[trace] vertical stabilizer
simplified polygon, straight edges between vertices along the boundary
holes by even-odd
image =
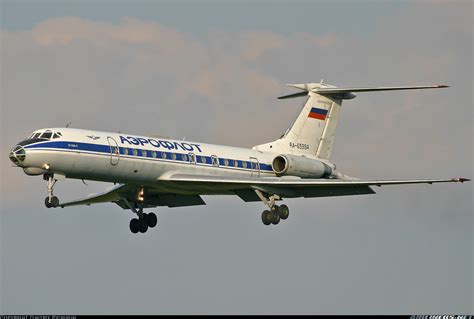
[[[335,133],[341,107],[342,99],[324,96],[310,90],[317,87],[331,87],[326,85],[318,83],[311,83],[309,84],[290,85],[303,90],[304,92],[293,94],[282,98],[286,98],[307,95],[307,100],[295,121],[288,131],[279,139],[270,143],[255,146],[254,149],[265,151],[270,151],[298,155],[305,155],[325,159],[329,159],[331,154],[334,141]]]

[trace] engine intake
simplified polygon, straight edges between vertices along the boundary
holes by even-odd
[[[329,165],[321,161],[307,158],[302,156],[298,156],[285,154],[286,155],[280,155],[274,158],[272,162],[272,168],[275,173],[279,176],[289,175],[307,178],[324,178],[328,177],[332,174],[333,170]]]

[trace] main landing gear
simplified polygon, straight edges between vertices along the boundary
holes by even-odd
[[[154,228],[157,224],[157,218],[156,214],[152,213],[143,213],[143,208],[145,193],[144,188],[141,188],[137,195],[137,201],[133,205],[127,201],[129,208],[136,214],[138,218],[134,218],[130,221],[129,226],[132,233],[144,233],[150,228]]]
[[[141,213],[141,218],[139,214],[138,218],[133,218],[130,222],[129,226],[132,233],[144,233],[149,229],[147,228],[152,228],[156,226],[157,224],[157,218],[156,214],[152,213]]]
[[[279,205],[281,206],[275,204],[275,200],[280,199],[278,195],[273,195],[269,196],[265,194],[258,190],[255,191],[264,204],[268,206],[270,210],[264,210],[261,216],[263,224],[266,225],[274,224],[275,225],[279,224],[280,220],[286,220],[289,216],[289,209],[287,205]]]
[[[261,215],[263,224],[268,225],[272,224],[277,225],[280,221],[281,220],[285,220],[288,218],[289,214],[289,210],[288,206],[284,205],[279,206],[274,204],[271,210],[267,210],[263,211],[262,216]]]
[[[47,208],[58,207],[59,203],[59,198],[53,195],[53,190],[54,186],[57,181],[58,180],[54,178],[54,174],[43,174],[43,179],[47,181],[48,197],[45,198],[45,205]]]

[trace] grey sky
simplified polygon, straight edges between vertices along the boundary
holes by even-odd
[[[375,196],[287,200],[291,218],[277,227],[266,227],[260,222],[262,203],[245,203],[235,197],[205,197],[207,207],[158,209],[158,227],[144,235],[132,235],[127,228],[132,214],[111,204],[56,210],[43,208],[46,186],[42,178],[27,177],[21,170],[12,168],[7,158],[8,150],[35,128],[62,126],[71,121],[73,127],[140,134],[157,134],[199,141],[248,147],[278,138],[298,112],[303,100],[275,100],[278,96],[292,91],[283,84],[324,80],[338,86],[449,84],[450,89],[358,95],[357,99],[344,102],[332,159],[342,171],[352,176],[390,178],[472,176],[472,2],[258,2],[146,2],[76,1],[51,2],[1,1],[1,153],[2,190],[1,195],[1,313],[131,313],[271,313],[334,314],[473,313],[473,231],[472,184],[377,187]],[[104,188],[109,185],[68,181],[59,183],[55,190],[61,199],[73,199]]]

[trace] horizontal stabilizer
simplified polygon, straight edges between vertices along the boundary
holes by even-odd
[[[284,99],[297,97],[304,96],[311,92],[330,97],[338,99],[351,99],[356,97],[355,92],[365,92],[386,91],[407,90],[428,89],[447,88],[450,86],[444,85],[420,86],[407,86],[385,87],[371,87],[349,88],[340,88],[319,83],[309,83],[305,84],[287,84],[287,85],[304,91],[279,97],[277,99]]]
[[[294,98],[298,97],[305,96],[309,93],[305,91],[306,92],[300,92],[292,94],[281,96],[277,98],[279,99],[283,99]]]

